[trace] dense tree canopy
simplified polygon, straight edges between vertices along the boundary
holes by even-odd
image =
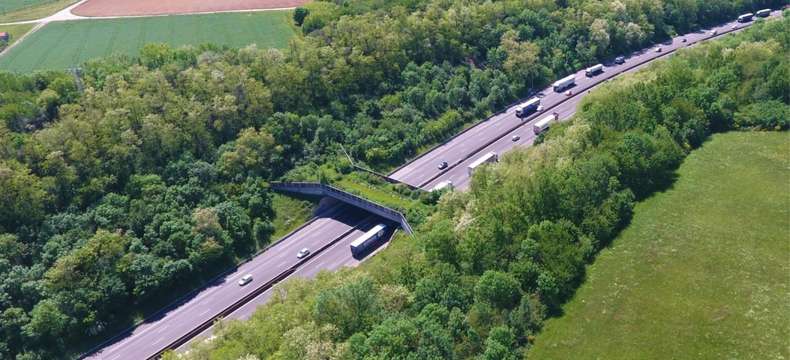
[[[128,324],[139,312],[178,292],[269,243],[274,215],[267,181],[284,177],[295,180],[321,166],[338,166],[339,143],[356,159],[380,170],[394,166],[474,121],[574,70],[674,34],[727,19],[744,10],[775,5],[782,1],[541,1],[359,0],[311,3],[293,14],[303,33],[286,49],[229,49],[208,45],[176,49],[160,44],[145,45],[136,59],[117,56],[87,62],[78,72],[0,73],[0,277],[0,358],[59,358]],[[710,131],[737,128],[788,128],[787,21],[739,37],[750,41],[710,47],[668,65],[653,78],[583,104],[583,122],[548,136],[545,145],[531,153],[512,156],[501,169],[476,176],[471,194],[449,196],[426,228],[424,255],[431,267],[399,268],[401,281],[384,284],[364,278],[323,291],[302,315],[310,319],[297,329],[287,321],[266,327],[274,332],[251,354],[302,357],[296,341],[307,342],[328,352],[365,358],[378,351],[393,355],[406,351],[428,358],[499,356],[504,349],[524,347],[547,309],[556,309],[582,279],[585,262],[628,222],[632,203],[672,181],[672,170]],[[411,334],[408,339],[387,338],[392,333]]]

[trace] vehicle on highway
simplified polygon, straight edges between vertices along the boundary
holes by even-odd
[[[490,152],[477,159],[471,164],[468,167],[468,173],[470,177],[473,174],[474,170],[484,164],[489,163],[498,162],[498,154],[495,152]]]
[[[711,31],[711,35],[715,36],[716,35],[718,34],[718,29],[713,29],[715,30]]]
[[[598,64],[588,68],[585,70],[585,74],[587,77],[591,77],[603,71],[604,67],[602,64]]]
[[[558,113],[555,112],[550,115],[543,118],[533,125],[533,130],[535,134],[539,134],[549,128],[552,123],[558,120]]]
[[[512,135],[511,141],[515,142],[520,140],[522,138],[518,135],[514,135],[513,137]]]
[[[448,163],[445,161],[441,161],[438,166],[438,169],[441,170],[446,169],[448,167]]]
[[[662,48],[660,47],[656,47],[655,50],[655,52],[660,53],[662,50]]]
[[[686,43],[687,41],[687,39],[686,38],[682,38],[681,41],[682,43]]]
[[[573,94],[572,90],[568,90],[565,92],[565,96],[572,96]]]
[[[542,112],[544,110],[544,106],[542,105],[538,106],[538,107],[536,111],[538,112]]]
[[[364,234],[357,238],[350,244],[350,248],[353,256],[358,256],[362,254],[367,251],[370,247],[383,237],[387,227],[383,224],[378,224]]]
[[[253,280],[253,276],[250,274],[248,274],[244,276],[238,281],[238,285],[240,286],[243,286],[249,283]]]
[[[575,74],[574,76],[573,74],[566,77],[556,81],[553,84],[553,88],[555,92],[560,92],[565,89],[574,85],[575,85]]]
[[[450,190],[454,189],[453,182],[450,180],[446,180],[448,181],[443,181],[437,184],[431,191],[431,192],[440,191],[445,189],[449,189]]]
[[[310,250],[307,248],[302,248],[297,254],[297,258],[300,259],[304,258],[305,257],[310,254]]]
[[[748,13],[741,15],[737,18],[737,22],[741,23],[745,23],[751,21],[752,21],[754,14],[752,13]]]
[[[536,111],[537,111],[540,106],[540,98],[534,97],[523,103],[516,108],[516,117],[523,118]]]
[[[771,9],[764,9],[757,11],[756,14],[757,17],[767,17],[770,15],[771,11]]]
[[[617,64],[624,64],[625,60],[625,57],[623,56],[619,56],[615,58],[614,62]]]

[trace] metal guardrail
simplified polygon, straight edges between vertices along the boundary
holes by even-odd
[[[326,184],[306,182],[272,182],[270,185],[272,189],[283,191],[295,192],[304,194],[328,196],[351,205],[374,213],[399,224],[407,234],[412,234],[413,231],[405,216],[400,212],[390,208],[345,191]]]

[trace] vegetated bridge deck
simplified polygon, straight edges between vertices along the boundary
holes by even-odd
[[[348,204],[370,212],[399,224],[404,231],[409,234],[413,233],[412,229],[404,215],[400,212],[390,208],[358,196],[326,184],[306,182],[272,182],[270,185],[272,189],[285,192],[289,192],[319,196],[327,196]]]

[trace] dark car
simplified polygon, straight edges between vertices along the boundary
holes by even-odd
[[[615,58],[614,62],[617,64],[624,64],[625,60],[626,59],[622,56],[619,56]]]
[[[441,170],[442,170],[448,167],[448,163],[445,161],[441,161],[438,166],[438,169]]]

